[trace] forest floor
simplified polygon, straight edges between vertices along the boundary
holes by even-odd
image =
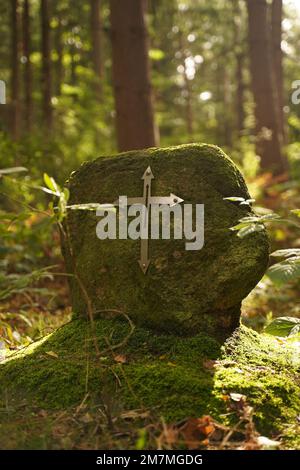
[[[282,448],[279,437],[278,442],[268,441],[267,437],[259,436],[251,416],[247,416],[248,410],[246,402],[240,401],[236,413],[239,417],[243,406],[243,419],[239,428],[222,426],[210,416],[188,417],[179,423],[166,424],[163,419],[156,414],[155,410],[146,409],[114,410],[108,402],[90,403],[87,395],[79,406],[61,410],[48,410],[29,404],[23,399],[12,399],[8,396],[3,399],[0,409],[0,448],[5,449],[122,449],[126,448],[145,449],[174,449],[183,448],[228,449],[259,449],[271,446]],[[11,339],[11,349],[19,349],[29,342],[35,341],[71,320],[67,284],[65,279],[44,281],[43,291],[57,292],[56,298],[41,296],[36,294],[16,295],[13,300],[2,304],[0,310],[1,325],[11,328],[8,335]],[[265,323],[272,318],[281,316],[288,311],[296,316],[300,317],[300,306],[296,299],[297,291],[291,287],[287,290],[274,287],[266,277],[259,284],[244,302],[242,322],[246,325],[260,331]],[[233,401],[228,397],[231,413]]]
[[[221,449],[241,449],[284,448],[278,435],[278,442],[268,441],[268,436],[259,436],[246,403],[241,397],[226,397],[230,410],[236,412],[238,418],[243,412],[243,421],[239,428],[222,426],[210,416],[188,417],[179,423],[168,424],[157,414],[155,409],[114,410],[107,401],[100,400],[91,404],[87,395],[79,406],[61,410],[47,410],[30,404],[23,398],[18,399],[4,396],[0,401],[0,449],[122,449],[126,448],[145,449],[167,449],[190,448]],[[1,302],[0,307],[0,363],[3,355],[3,337],[10,350],[18,350],[48,334],[68,322],[72,318],[66,276],[53,277],[49,276],[38,282],[37,289],[25,289]],[[266,275],[244,302],[242,310],[242,323],[260,332],[266,324],[276,317],[293,316],[300,318],[299,283],[288,283],[279,287],[274,285]],[[299,245],[299,235],[290,226],[274,227],[271,234],[272,244],[271,252],[279,248],[295,247]],[[300,198],[298,188],[296,199],[292,189],[288,187],[286,191],[270,191],[263,205],[274,210],[280,205],[288,208],[299,207]],[[57,264],[57,241],[55,258],[46,256],[48,264]],[[56,271],[63,272],[63,266],[57,266]],[[239,406],[234,411],[236,400]]]

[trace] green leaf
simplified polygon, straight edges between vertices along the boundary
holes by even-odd
[[[68,201],[70,196],[70,192],[68,188],[65,187],[63,190],[63,194],[66,202]]]
[[[23,172],[27,172],[28,170],[24,167],[11,167],[13,168],[0,169],[0,175],[10,174],[14,173]]]
[[[300,217],[300,209],[293,209],[295,210],[291,210],[291,214],[292,213],[298,217]]]
[[[280,217],[281,216],[275,213],[268,213],[270,214],[266,214],[259,217],[259,220],[262,222],[273,220],[279,219]]]
[[[60,193],[44,187],[42,186],[37,186],[34,188],[40,189],[44,192],[48,194],[49,194],[59,197],[60,195]]]
[[[55,193],[58,193],[59,195],[60,191],[59,188],[53,177],[50,177],[48,174],[44,173],[43,178],[44,176],[44,181],[47,187]]]
[[[254,201],[255,203],[255,199],[249,199],[245,200],[241,202],[240,201],[240,205],[246,205],[250,206]]]
[[[222,199],[227,200],[233,202],[244,202],[245,200],[245,198],[241,197],[226,197]]]
[[[95,211],[98,209],[102,209],[115,211],[116,210],[114,206],[111,204],[107,204],[91,203],[87,203],[85,204],[76,204],[67,206],[67,209],[76,210],[82,210]]]
[[[278,318],[277,318],[265,328],[264,332],[269,334],[271,335],[284,337],[288,336],[292,334],[296,334],[299,332],[300,328],[300,320],[299,318],[291,317],[280,317]]]
[[[239,238],[243,238],[253,233],[263,231],[265,228],[263,224],[253,223],[255,224],[248,225],[240,229],[237,234]]]
[[[279,219],[281,217],[277,214],[272,212],[261,216],[252,215],[244,217],[240,219],[238,224],[230,228],[231,230],[238,231],[238,237],[242,238],[250,233],[262,231],[265,227],[264,227],[263,223],[266,222]]]
[[[274,283],[280,285],[287,282],[298,279],[300,276],[300,257],[293,258],[289,258],[279,263],[275,264],[269,268],[266,274]]]
[[[278,250],[272,253],[271,252],[271,256],[276,257],[282,257],[286,258],[293,257],[300,257],[300,249],[298,248],[292,248],[290,249],[286,249]]]
[[[246,205],[250,206],[251,203],[255,202],[255,199],[249,198],[251,199],[246,199],[242,197],[236,197],[232,196],[234,197],[227,197],[223,198],[223,200],[227,200],[233,202],[239,202],[239,205]]]

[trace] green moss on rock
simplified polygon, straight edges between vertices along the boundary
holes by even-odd
[[[268,263],[268,243],[265,230],[240,240],[230,229],[241,218],[251,213],[250,207],[223,200],[225,197],[234,196],[249,198],[248,190],[241,174],[233,162],[217,146],[202,144],[191,144],[171,148],[134,151],[111,157],[102,157],[84,164],[70,176],[69,184],[71,204],[98,203],[111,203],[121,195],[132,197],[141,196],[143,190],[141,176],[150,164],[155,177],[152,183],[152,195],[168,195],[172,192],[192,204],[201,203],[205,205],[205,243],[203,249],[196,251],[185,251],[185,240],[150,240],[151,263],[147,275],[143,274],[138,264],[140,244],[139,240],[99,240],[96,235],[96,225],[99,219],[89,211],[69,211],[68,224],[73,255],[81,279],[88,293],[95,311],[117,309],[129,314],[137,325],[171,333],[194,333],[202,330],[218,336],[227,335],[238,325],[241,301],[252,289],[262,276]],[[71,283],[72,306],[76,316],[86,315],[86,302],[74,279]],[[72,265],[69,252],[65,247],[64,253],[68,268],[72,273]]]
[[[0,366],[0,387],[3,400],[9,397],[19,397],[46,409],[58,409],[80,404],[88,391],[91,400],[96,400],[104,394],[112,397],[116,406],[123,409],[150,408],[168,421],[175,421],[191,416],[210,414],[219,421],[228,422],[225,396],[232,392],[245,394],[248,402],[254,407],[254,415],[259,431],[270,436],[281,433],[285,436],[296,436],[293,432],[300,409],[300,394],[299,375],[300,367],[299,350],[295,344],[285,342],[281,344],[273,337],[258,334],[242,326],[227,340],[223,348],[217,340],[206,334],[200,333],[192,337],[181,337],[169,335],[159,335],[138,326],[129,337],[130,326],[123,320],[98,318],[95,323],[101,357],[96,357],[89,322],[84,319],[76,319],[48,336],[20,352],[14,353]],[[210,360],[218,360],[214,371],[208,365]],[[127,338],[124,344],[114,349]]]

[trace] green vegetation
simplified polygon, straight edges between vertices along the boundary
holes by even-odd
[[[179,421],[187,417],[197,417],[208,414],[227,425],[231,425],[237,420],[235,412],[228,413],[231,396],[238,401],[242,399],[241,394],[254,409],[254,420],[260,433],[272,438],[280,435],[285,447],[296,445],[297,437],[291,432],[297,424],[296,418],[300,408],[300,391],[297,376],[300,370],[299,343],[279,340],[271,336],[259,334],[241,326],[223,347],[214,339],[204,333],[191,337],[178,337],[170,335],[155,335],[147,330],[137,327],[133,332],[125,319],[96,319],[96,332],[100,353],[98,357],[95,353],[91,328],[88,320],[75,319],[41,340],[17,352],[10,354],[0,368],[2,402],[6,407],[15,406],[16,398],[21,402],[26,399],[27,406],[34,406],[50,412],[80,406],[83,400],[92,405],[104,406],[103,400],[111,399],[112,412],[118,415],[133,410],[152,410],[156,415],[163,416],[168,423]]]

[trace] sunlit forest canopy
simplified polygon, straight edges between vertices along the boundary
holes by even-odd
[[[8,106],[18,101],[17,124],[12,124],[12,117],[0,122],[2,131],[9,130],[16,144],[5,133],[1,140],[2,166],[19,163],[36,170],[48,170],[61,181],[84,160],[117,151],[115,127],[114,83],[112,77],[112,32],[108,1],[102,0],[100,17],[91,13],[90,1],[77,2],[73,0],[46,1],[42,12],[39,0],[33,0],[28,3],[27,17],[20,1],[7,2],[17,7],[13,14],[6,1],[1,3],[0,78],[6,82]],[[238,163],[252,176],[257,171],[258,163],[255,150],[255,124],[253,90],[251,85],[247,12],[246,2],[239,0],[216,0],[170,1],[153,0],[148,3],[146,22],[149,38],[148,52],[151,68],[151,78],[155,115],[155,139],[161,146],[200,141],[217,144],[230,151]],[[300,36],[300,5],[298,1],[288,0],[283,2],[284,9],[282,25],[283,83],[282,109],[286,135],[286,152],[296,170],[299,157],[299,119],[300,107],[291,102],[292,84],[300,75],[298,55]],[[139,68],[139,62],[129,61],[132,68]],[[269,21],[271,24],[271,6],[269,5]],[[13,145],[16,152],[10,152]]]

